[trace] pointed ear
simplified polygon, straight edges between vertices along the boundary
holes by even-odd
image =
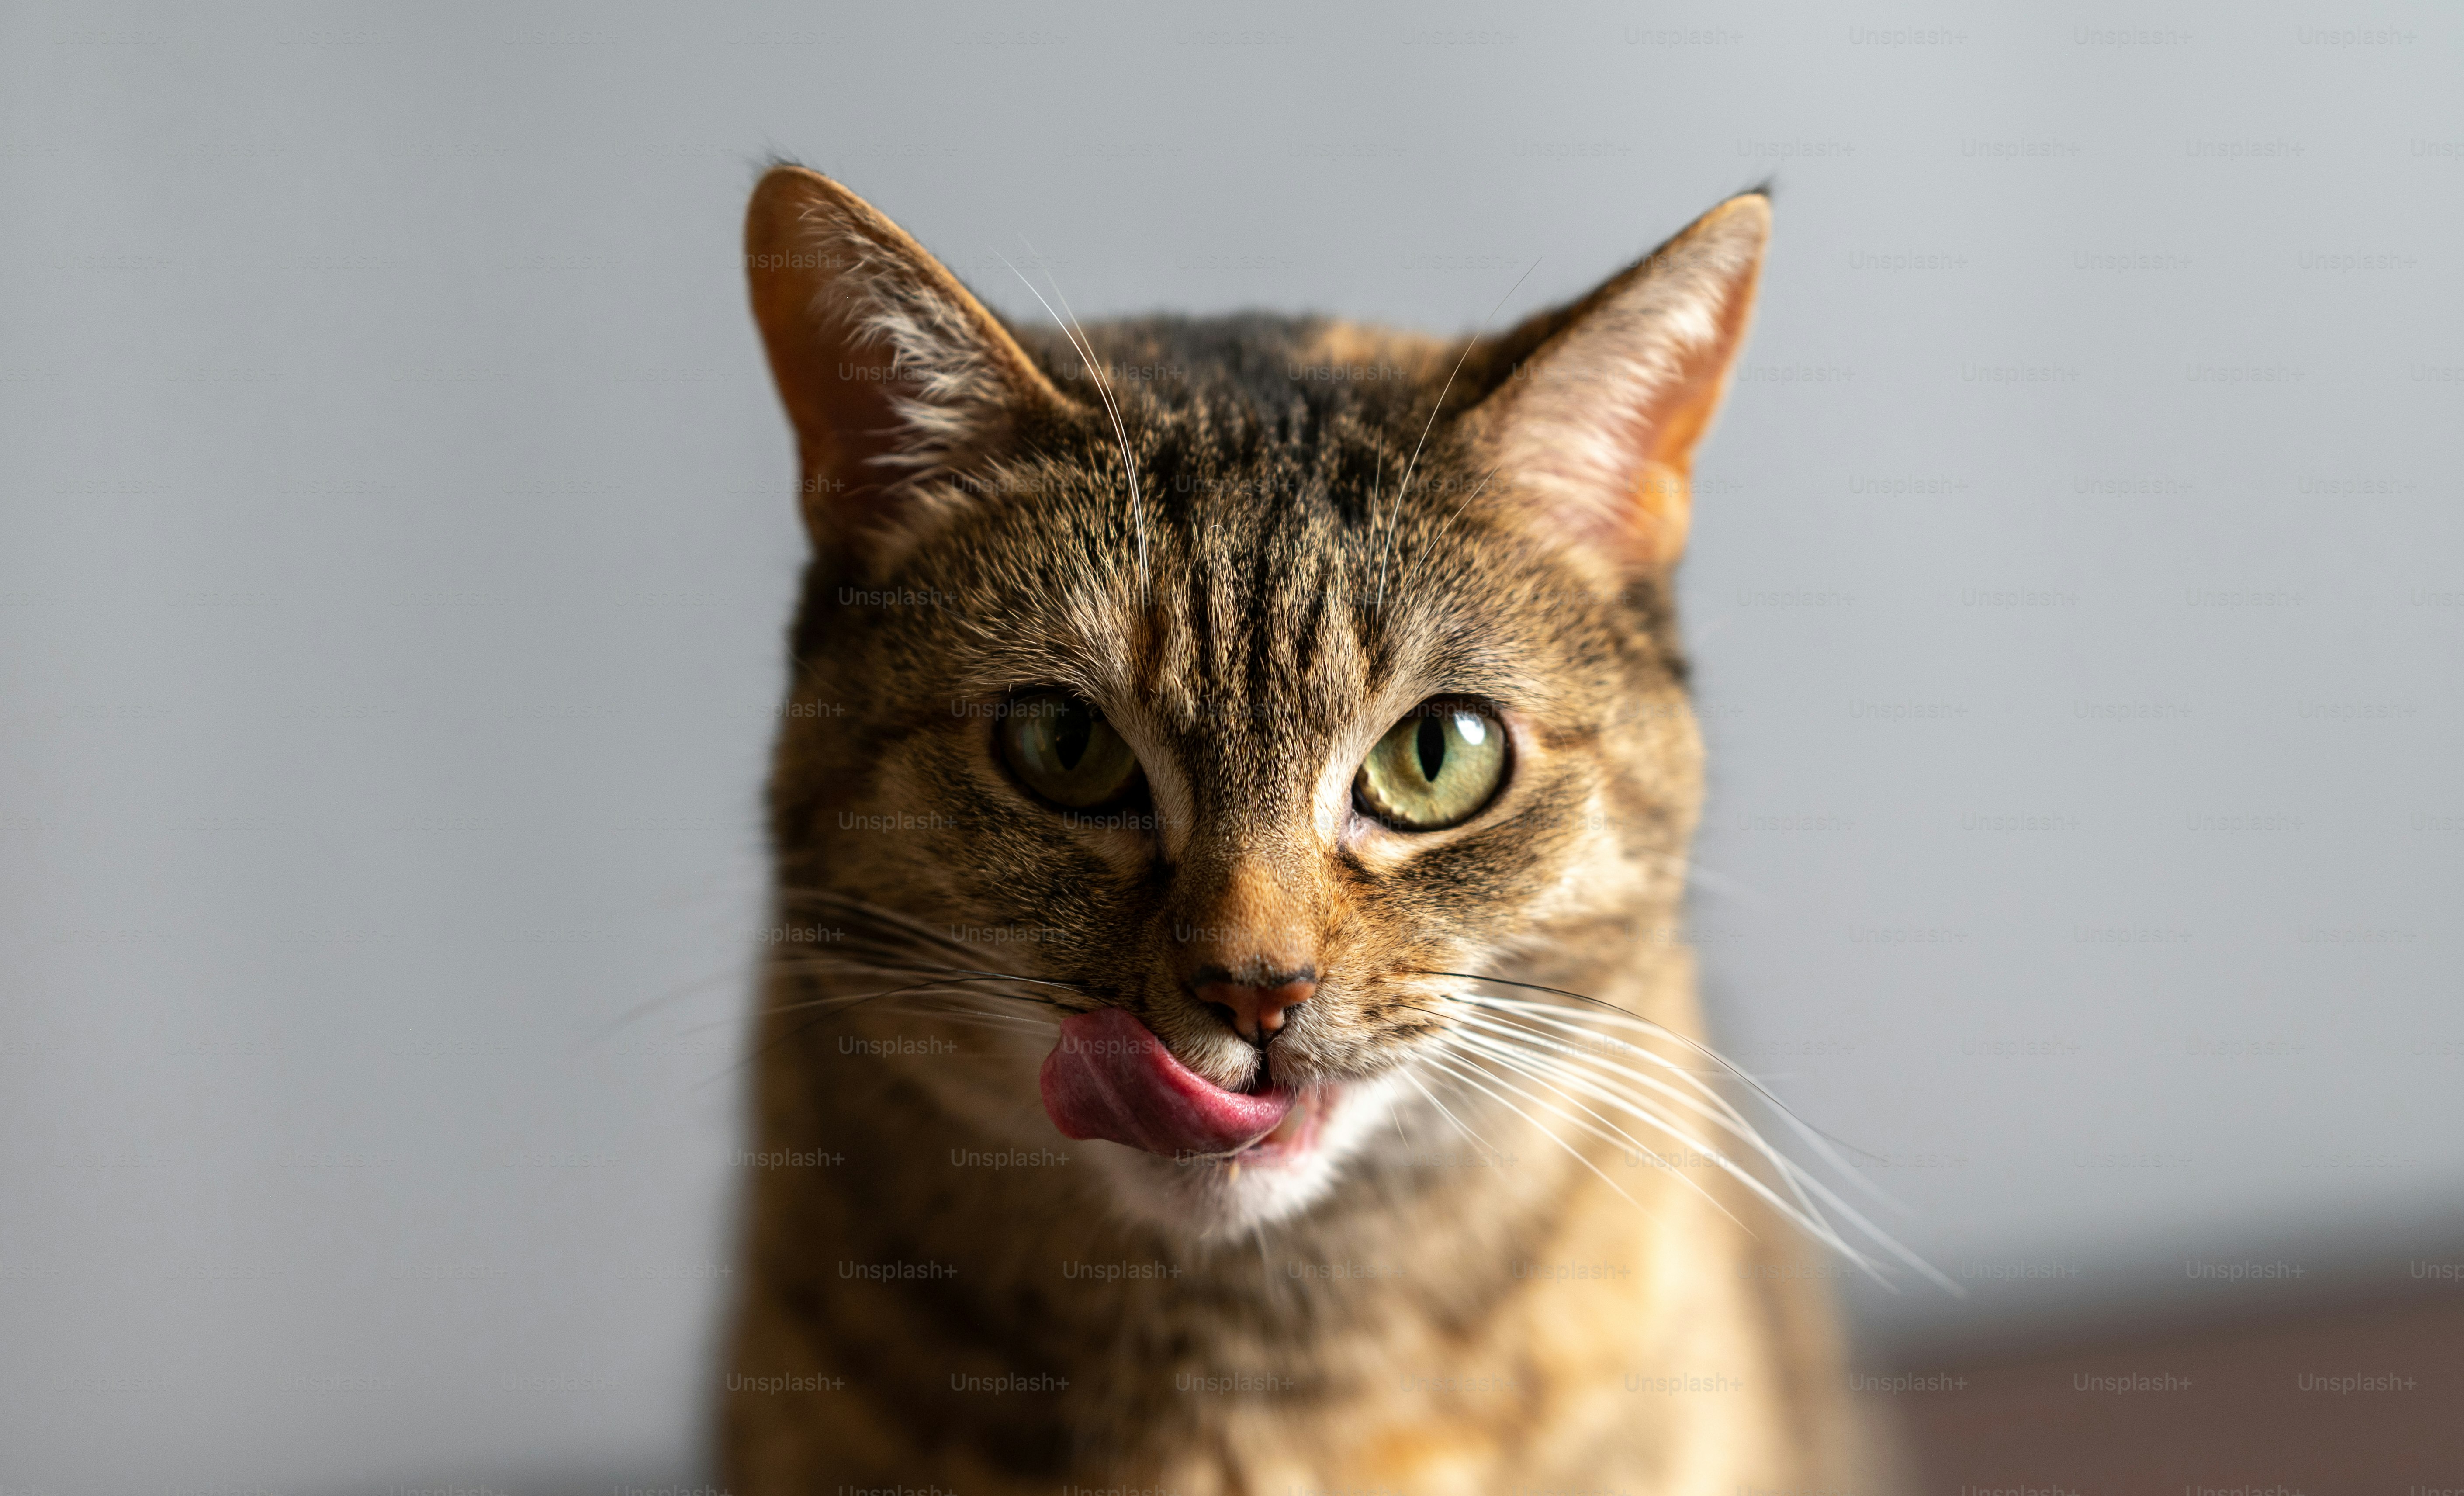
[[[1074,411],[997,319],[929,253],[868,204],[833,181],[803,167],[772,168],[755,188],[745,223],[745,250],[753,310],[802,452],[803,515],[817,548],[847,556],[865,570],[886,570],[965,499],[954,486],[932,482],[979,465],[1032,428]]]
[[[1539,316],[1498,341],[1507,358],[1520,346],[1531,349],[1467,416],[1467,432],[1520,493],[1547,507],[1543,524],[1597,550],[1625,570],[1664,570],[1680,559],[1689,526],[1691,454],[1717,411],[1747,332],[1770,225],[1769,200],[1758,192],[1733,197],[1573,306]]]

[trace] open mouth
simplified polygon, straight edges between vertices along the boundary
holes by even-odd
[[[1153,1032],[1125,1009],[1104,1008],[1064,1019],[1060,1039],[1041,1067],[1040,1089],[1046,1112],[1063,1135],[1078,1140],[1105,1139],[1184,1160],[1219,1159],[1267,1163],[1296,1156],[1314,1145],[1331,1094],[1328,1088],[1295,1089],[1278,1086],[1255,1092],[1229,1091],[1185,1067]]]

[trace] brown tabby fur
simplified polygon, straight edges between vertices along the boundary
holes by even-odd
[[[1173,1165],[1108,1143],[1063,1140],[1038,1106],[1035,1072],[1062,1010],[1125,1004],[1202,1073],[1237,1087],[1253,1061],[1187,989],[1195,962],[1309,958],[1321,983],[1274,1044],[1278,1077],[1345,1079],[1415,1066],[1473,985],[1428,973],[1481,973],[1570,990],[1699,1035],[1690,957],[1674,933],[1703,781],[1667,580],[1683,534],[1685,464],[1742,339],[1766,208],[1737,198],[1585,301],[1469,345],[1309,319],[1140,319],[1085,330],[1122,420],[1060,330],[1003,329],[903,235],[826,178],[781,166],[758,189],[747,230],[757,309],[803,451],[814,542],[770,794],[783,943],[766,977],[756,1076],[758,1170],[720,1430],[724,1481],[743,1496],[899,1487],[982,1496],[1114,1486],[1186,1496],[1870,1489],[1816,1249],[1713,1168],[1636,1167],[1634,1154],[1420,1066],[1444,1113],[1410,1086],[1313,1205],[1265,1225],[1215,1235],[1122,1205],[1118,1168]],[[1492,702],[1519,725],[1513,777],[1493,807],[1455,830],[1332,845],[1319,792],[1411,705],[1442,693]],[[1072,826],[1013,787],[994,755],[990,707],[1040,685],[1098,701],[1138,744],[1155,795],[1146,824]],[[1591,496],[1534,442],[1584,398],[1636,459],[1628,506]],[[1718,311],[1686,385],[1667,319],[1641,292],[1667,283]],[[1039,1167],[961,1166],[1002,1152],[1043,1155]],[[1704,244],[1746,245],[1705,280]],[[1292,377],[1330,364],[1371,367],[1375,378]],[[1009,1373],[1031,1390],[957,1390]],[[1118,1282],[1069,1265],[1130,1263]]]

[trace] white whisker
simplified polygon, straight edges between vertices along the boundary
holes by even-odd
[[[1388,556],[1401,521],[1402,505],[1417,461],[1454,382],[1479,339],[1477,333],[1469,339],[1433,406],[1420,436],[1399,480],[1394,518],[1389,522],[1387,539],[1381,544],[1375,606],[1382,609]],[[1540,261],[1536,257],[1501,298],[1482,325],[1491,321]],[[1375,534],[1373,516],[1372,535]]]
[[[1419,1077],[1407,1068],[1400,1072],[1452,1125],[1477,1147],[1493,1155],[1499,1151],[1473,1132],[1424,1085]]]
[[[1464,1046],[1470,1050],[1565,1093],[1565,1081],[1573,1081],[1578,1089],[1694,1149],[1765,1199],[1793,1224],[1863,1265],[1862,1256],[1848,1246],[1810,1205],[1793,1206],[1781,1199],[1764,1183],[1701,1139],[1683,1130],[1676,1122],[1601,1086],[1571,1073],[1556,1077],[1502,1048]],[[1602,1118],[1602,1124],[1638,1151],[1650,1152],[1649,1146]],[[1734,1217],[1697,1182],[1681,1175],[1677,1177],[1733,1221]]]
[[[1121,452],[1130,496],[1137,557],[1141,605],[1150,599],[1147,532],[1135,462],[1126,436],[1125,426],[1108,376],[1096,359],[1090,344],[1046,263],[1046,277],[1067,316],[1059,314],[1016,266],[1009,266],[1069,340],[1093,382],[1112,425]],[[1042,259],[1021,235],[1031,256]]]
[[[1854,1178],[1877,1198],[1900,1209],[1899,1202],[1862,1177],[1834,1148],[1833,1140],[1804,1122],[1760,1081],[1700,1042],[1644,1019],[1619,1011],[1595,1012],[1522,1000],[1460,997],[1456,1000],[1474,1003],[1481,1007],[1507,1011],[1570,1031],[1584,1032],[1588,1025],[1602,1024],[1622,1027],[1678,1043],[1716,1063],[1720,1072],[1734,1076],[1767,1103],[1815,1150],[1822,1160]],[[1729,1105],[1693,1071],[1639,1047],[1635,1053],[1686,1079],[1687,1083],[1724,1107]]]
[[[1742,1138],[1777,1169],[1808,1216],[1820,1216],[1808,1193],[1840,1214],[1885,1249],[1908,1262],[1924,1274],[1948,1286],[1936,1270],[1908,1255],[1905,1249],[1813,1174],[1779,1151],[1728,1103],[1689,1072],[1672,1066],[1666,1067],[1702,1091],[1736,1124],[1722,1127]],[[1821,1135],[1774,1100],[1774,1107],[1826,1160],[1888,1203],[1899,1203],[1866,1180],[1831,1149]],[[1666,1090],[1664,1086],[1596,1055],[1582,1054],[1581,1059],[1658,1089]],[[1579,1030],[1580,1026],[1551,1013],[1535,1015],[1542,1021]],[[1659,1036],[1683,1038],[1639,1019],[1632,1023],[1655,1031]],[[1665,1059],[1637,1048],[1634,1053],[1665,1067]],[[1603,1023],[1625,1015],[1599,1015]],[[1518,1006],[1546,1007],[1541,1004],[1514,1004]],[[1700,1111],[1700,1106],[1688,1101],[1689,1108]]]
[[[1642,1049],[1627,1046],[1632,1053],[1665,1066],[1701,1095],[1688,1095],[1658,1078],[1554,1040],[1545,1040],[1550,1048],[1544,1050],[1566,1075],[1577,1075],[1573,1061],[1591,1065],[1667,1099],[1708,1121],[1768,1159],[1796,1189],[1799,1168],[1771,1144],[1740,1111],[1694,1074]],[[1469,1027],[1499,1036],[1503,1042],[1532,1045],[1530,1032],[1467,1016],[1459,1020]],[[1800,1206],[1811,1212],[1812,1204],[1798,1189]]]
[[[1818,1131],[1805,1123],[1750,1075],[1690,1036],[1604,1003],[1595,1010],[1531,1000],[1444,994],[1459,1008],[1441,1045],[1467,1064],[1472,1056],[1508,1068],[1590,1112],[1580,1096],[1685,1143],[1771,1206],[1789,1221],[1885,1285],[1879,1261],[1853,1244],[1831,1222],[1835,1216],[1885,1253],[1956,1295],[1960,1287],[1890,1236],[1821,1179],[1780,1150],[1726,1096],[1694,1068],[1635,1042],[1616,1041],[1619,1053],[1613,1057],[1558,1036],[1569,1035],[1599,1041],[1616,1029],[1682,1046],[1712,1062],[1771,1106],[1821,1158],[1887,1202],[1889,1198],[1862,1177]],[[1769,1167],[1776,1178],[1771,1182],[1678,1124],[1679,1114],[1690,1114],[1744,1145],[1747,1157]]]
[[[1500,1102],[1510,1111],[1529,1121],[1555,1144],[1596,1176],[1614,1191],[1639,1209],[1644,1208],[1614,1179],[1551,1129],[1503,1094],[1478,1080],[1476,1068],[1468,1066],[1457,1066],[1438,1059],[1434,1064]],[[1549,1107],[1597,1135],[1610,1135],[1594,1126],[1581,1123],[1560,1108]],[[1538,1097],[1518,1088],[1511,1088],[1518,1093],[1538,1101]]]

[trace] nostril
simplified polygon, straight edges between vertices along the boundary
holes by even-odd
[[[1195,995],[1203,1005],[1218,1013],[1239,1036],[1262,1046],[1285,1026],[1287,1011],[1313,995],[1316,985],[1312,978],[1297,977],[1265,985],[1253,985],[1222,980],[1209,981],[1196,988]]]
[[[1296,979],[1260,992],[1257,1010],[1260,1024],[1269,1032],[1277,1031],[1283,1028],[1287,1012],[1309,999],[1315,990],[1314,980]]]

